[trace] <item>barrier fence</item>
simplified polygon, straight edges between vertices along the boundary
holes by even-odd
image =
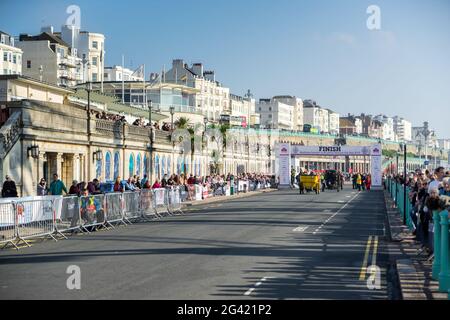
[[[430,228],[430,243],[434,254],[434,258],[432,268],[432,279],[439,281],[439,291],[450,294],[450,251],[449,243],[450,233],[449,222],[450,222],[448,210],[443,210],[441,211],[433,211],[433,216]],[[411,190],[408,186],[406,189],[406,197],[404,197],[404,186],[389,178],[387,186],[388,191],[409,229],[412,231],[416,229],[419,222],[415,222],[413,218],[415,211],[409,198],[409,194]]]
[[[11,245],[18,249],[18,245],[22,242],[29,247],[27,240],[34,238],[49,237],[57,241],[59,236],[65,238],[67,233],[84,232],[88,233],[99,228],[109,229],[121,224],[130,224],[134,221],[160,218],[167,215],[183,214],[182,203],[188,201],[202,200],[210,197],[234,195],[238,193],[270,188],[269,184],[257,182],[241,181],[232,183],[180,186],[163,189],[144,189],[139,191],[118,193],[111,193],[83,196],[52,196],[0,199],[0,244],[4,248]]]

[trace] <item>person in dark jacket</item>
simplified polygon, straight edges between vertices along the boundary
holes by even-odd
[[[90,195],[101,194],[99,179],[95,179],[91,182],[89,182],[87,188]]]
[[[18,195],[16,185],[14,181],[7,175],[5,178],[7,180],[3,183],[2,192],[2,196],[3,198],[18,197]]]
[[[73,180],[72,186],[70,187],[69,192],[68,194],[71,195],[80,195],[81,191],[80,193],[79,185],[77,180]]]

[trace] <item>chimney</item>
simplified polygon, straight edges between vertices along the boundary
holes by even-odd
[[[201,63],[194,63],[192,66],[192,73],[193,71],[196,75],[201,76],[203,75],[203,64]]]
[[[213,71],[205,71],[203,74],[204,77],[209,80],[215,82],[215,72]]]
[[[45,26],[41,28],[41,33],[46,32],[52,34],[53,34],[54,31],[53,26]]]
[[[172,64],[173,68],[184,68],[184,64],[185,66],[183,59],[174,59]]]

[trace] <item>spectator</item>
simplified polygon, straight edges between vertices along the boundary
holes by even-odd
[[[80,191],[77,180],[73,180],[72,186],[70,187],[69,191],[69,195],[79,195],[80,193]]]
[[[57,173],[56,173],[54,174],[53,175],[53,180],[51,184],[50,185],[50,194],[53,195],[63,195],[63,190],[66,194],[68,193],[66,188],[64,184],[59,178]]]
[[[40,181],[40,182],[37,187],[37,196],[46,196],[48,193],[47,184],[46,186],[46,181],[43,177]]]
[[[100,184],[98,179],[96,177],[93,181],[88,183],[87,188],[90,195],[92,195],[101,194],[102,193],[100,189]]]
[[[152,189],[157,189],[162,187],[161,183],[160,183],[158,178],[156,178],[155,182],[152,187]]]
[[[119,177],[117,177],[115,181],[114,188],[114,192],[123,192],[124,189],[122,184],[121,182],[121,178]]]

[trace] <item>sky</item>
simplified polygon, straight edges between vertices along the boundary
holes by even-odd
[[[68,5],[77,4],[81,10],[81,29],[105,34],[106,65],[120,65],[124,54],[126,66],[133,69],[145,63],[147,73],[160,71],[164,66],[169,69],[173,59],[184,59],[186,63],[202,62],[207,70],[215,70],[217,80],[231,89],[231,93],[242,95],[250,88],[256,99],[269,98],[275,95],[294,95],[303,99],[313,99],[319,104],[342,114],[357,113],[397,115],[408,119],[417,127],[427,120],[440,138],[450,138],[450,0],[262,0],[191,0],[141,0],[114,1],[54,0],[0,0],[0,30],[17,36],[21,33],[38,34],[42,26],[53,25],[58,32],[69,16],[66,12]],[[372,15],[366,12],[370,4],[380,7],[380,30],[368,30],[367,21]]]

